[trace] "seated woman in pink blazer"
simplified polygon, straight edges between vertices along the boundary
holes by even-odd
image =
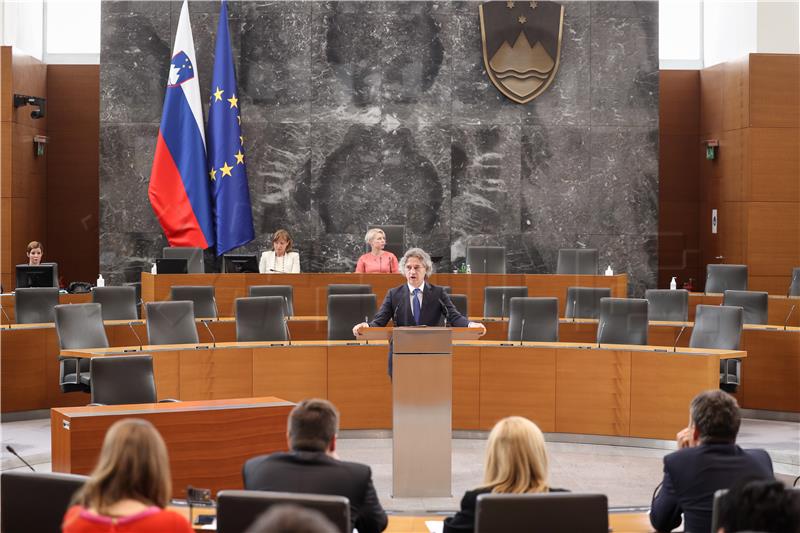
[[[384,231],[378,228],[374,228],[367,231],[365,238],[365,243],[371,246],[372,251],[364,254],[359,258],[355,271],[357,273],[399,273],[399,265],[397,257],[391,252],[384,250],[386,239]]]

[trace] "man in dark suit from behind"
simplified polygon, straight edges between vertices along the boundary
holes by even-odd
[[[244,489],[255,490],[346,496],[350,503],[352,526],[362,533],[379,533],[387,527],[387,516],[379,501],[373,485],[370,468],[366,465],[340,460],[336,453],[336,438],[338,430],[338,412],[332,403],[321,399],[307,399],[297,404],[289,415],[287,438],[291,451],[270,454],[248,459],[243,468]]]
[[[689,426],[678,433],[677,440],[679,450],[664,457],[664,475],[662,483],[651,504],[650,520],[654,528],[660,532],[670,531],[680,524],[682,512],[684,516],[684,531],[688,533],[706,533],[710,531],[714,492],[720,489],[727,489],[747,479],[775,479],[770,456],[762,449],[743,450],[735,443],[741,420],[738,404],[732,396],[721,390],[711,390],[700,393],[691,401]]]

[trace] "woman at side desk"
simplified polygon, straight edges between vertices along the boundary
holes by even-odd
[[[262,273],[300,273],[300,268],[299,253],[292,251],[293,240],[287,230],[279,229],[273,234],[272,244],[274,249],[263,253],[260,260],[259,271]]]
[[[365,238],[365,243],[371,247],[371,251],[364,254],[359,258],[355,271],[357,273],[395,273],[399,272],[399,265],[397,257],[391,252],[384,250],[386,243],[386,237],[384,231],[378,228],[374,228],[367,231]]]
[[[165,509],[171,496],[171,481],[168,455],[163,439],[151,423],[140,419],[123,419],[113,424],[106,434],[97,464],[89,479],[73,499],[74,505],[67,511],[62,524],[62,533],[104,533],[108,532],[127,533],[192,533],[193,529],[187,520],[179,514]]]
[[[34,266],[42,264],[43,252],[43,248],[42,244],[38,241],[31,241],[27,246],[27,250],[26,254],[28,258],[28,264]]]

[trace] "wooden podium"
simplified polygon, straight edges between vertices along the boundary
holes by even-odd
[[[393,484],[392,497],[451,497],[452,465],[452,339],[476,339],[481,332],[478,328],[404,327],[400,328],[365,328],[360,338],[393,339],[393,429]]]

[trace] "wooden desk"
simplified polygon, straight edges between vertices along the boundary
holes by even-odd
[[[147,419],[154,424],[165,440],[169,452],[174,498],[185,498],[187,485],[212,489],[213,494],[222,489],[243,489],[241,470],[245,460],[257,455],[287,450],[286,435],[287,419],[293,404],[275,397],[113,406],[58,408],[51,410],[51,433],[52,471],[89,475],[95,464],[107,429],[118,420],[131,417]]]

